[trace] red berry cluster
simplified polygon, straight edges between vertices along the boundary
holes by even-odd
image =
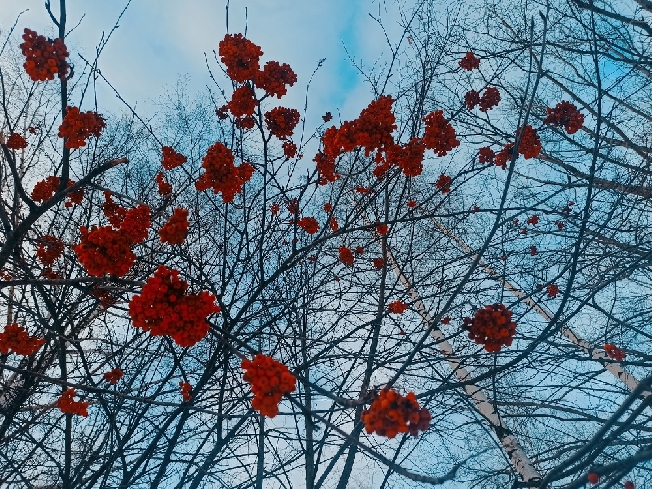
[[[465,318],[462,328],[467,331],[469,339],[473,339],[478,344],[484,344],[486,351],[491,353],[499,352],[502,346],[510,346],[516,331],[516,323],[511,320],[513,313],[502,304],[488,305],[477,311],[473,319],[469,318]]]
[[[63,414],[79,415],[85,417],[89,416],[88,415],[87,409],[90,402],[78,401],[74,401],[74,397],[77,395],[75,389],[69,387],[61,396],[57,401],[57,405]]]
[[[527,224],[535,225],[538,224],[539,220],[539,219],[538,215],[531,215],[527,220]]]
[[[161,265],[143,287],[140,295],[135,295],[129,303],[129,312],[134,326],[150,332],[152,336],[170,335],[178,345],[184,347],[192,346],[205,337],[209,329],[208,316],[221,310],[219,306],[215,304],[215,296],[205,291],[195,294],[187,294],[188,283],[178,278],[179,272]]]
[[[387,163],[396,166],[402,170],[405,176],[410,177],[415,177],[420,175],[423,170],[423,160],[426,147],[422,139],[418,138],[412,138],[409,142],[402,146],[398,144],[392,145],[387,151]],[[378,172],[382,171],[377,168]]]
[[[428,430],[432,416],[428,410],[419,406],[414,393],[410,392],[404,397],[394,390],[384,388],[373,402],[368,410],[364,410],[361,417],[367,433],[375,432],[380,436],[394,438],[397,434],[409,432],[412,436],[417,436],[419,432]]]
[[[339,249],[339,258],[341,262],[348,266],[354,265],[353,264],[355,259],[353,254],[351,250],[347,247],[342,245]]]
[[[600,477],[597,473],[592,473],[594,472],[587,474],[587,478],[589,482],[589,483],[594,484],[594,485],[599,483]]]
[[[479,149],[479,160],[480,164],[493,163],[496,156],[495,152],[489,147],[483,147]]]
[[[290,373],[288,367],[268,356],[261,354],[257,354],[253,360],[243,359],[240,366],[246,371],[242,379],[251,385],[254,396],[252,403],[252,407],[263,415],[272,418],[276,416],[279,412],[278,405],[284,394],[295,391],[296,387],[296,377]]]
[[[124,375],[123,371],[119,368],[115,368],[110,371],[103,374],[103,377],[105,381],[112,384],[116,384],[123,376]]]
[[[487,87],[485,91],[479,101],[480,111],[486,112],[494,107],[498,105],[501,99],[500,94],[497,88],[493,87]]]
[[[102,208],[104,214],[107,218],[112,226],[116,228],[119,228],[126,216],[127,210],[123,207],[115,203],[112,198],[112,193],[109,191],[104,191],[105,202],[103,203]]]
[[[56,176],[49,176],[44,180],[37,182],[32,192],[31,197],[34,201],[39,202],[49,200],[57,191],[60,185],[60,178]],[[80,204],[84,195],[84,190],[82,188],[68,194],[68,200],[65,205],[69,207],[73,204]],[[75,181],[69,179],[67,186],[68,188],[75,184]]]
[[[191,394],[192,387],[190,383],[186,382],[179,382],[179,385],[181,390],[181,394],[184,402],[188,402],[192,400],[193,396]]]
[[[168,196],[172,194],[173,190],[172,185],[165,181],[163,173],[158,172],[155,179],[158,187],[158,194],[164,196]]]
[[[517,137],[522,131],[522,135],[518,151],[526,159],[534,158],[538,156],[542,148],[541,142],[536,130],[533,129],[531,125],[527,125],[523,128],[519,128],[517,132]]]
[[[299,112],[295,109],[290,109],[282,107],[278,107],[266,112],[264,116],[268,128],[273,135],[280,139],[284,139],[291,136],[295,127],[298,123],[300,118]]]
[[[373,258],[373,263],[375,268],[377,269],[381,269],[384,267],[385,261],[382,257],[380,258]]]
[[[332,216],[329,220],[328,224],[329,224],[330,229],[334,232],[338,231],[339,227],[339,224],[336,218],[337,217]]]
[[[455,130],[447,119],[443,117],[443,110],[438,110],[427,115],[423,120],[425,123],[425,132],[423,140],[427,149],[432,149],[440,157],[445,155],[454,148],[461,144],[456,138]]]
[[[389,229],[387,224],[380,224],[376,226],[376,231],[379,235],[384,236],[388,234],[389,230]]]
[[[306,217],[299,220],[297,224],[309,234],[316,234],[319,230],[319,225],[317,221],[314,217]]]
[[[95,289],[90,292],[91,295],[99,299],[100,306],[105,309],[107,309],[116,303],[117,299],[113,295],[107,291],[102,289]]]
[[[232,202],[236,193],[241,193],[243,185],[250,180],[254,172],[254,167],[244,161],[238,168],[234,164],[234,156],[230,149],[221,143],[217,142],[209,148],[206,155],[203,159],[202,167],[206,170],[199,178],[195,185],[196,189],[200,191],[206,190],[212,188],[215,194],[221,192],[224,203]]]
[[[547,286],[547,293],[549,297],[556,297],[559,292],[559,288],[558,286],[554,284],[551,284]]]
[[[170,218],[159,231],[160,238],[162,242],[166,242],[172,245],[177,244],[183,244],[188,233],[188,229],[189,225],[188,218],[189,211],[182,208],[175,208],[173,215]]]
[[[290,141],[286,141],[283,143],[283,147],[284,155],[288,158],[293,158],[296,156],[297,152],[297,145]]]
[[[24,42],[20,46],[22,53],[26,58],[26,62],[23,65],[27,73],[33,81],[40,81],[53,80],[56,74],[62,80],[67,74],[69,66],[66,58],[70,55],[63,41],[58,38],[53,41],[46,39],[43,35],[39,35],[35,32],[25,27],[23,37]]]
[[[287,93],[286,85],[293,86],[297,79],[296,75],[288,64],[280,64],[276,61],[268,61],[262,70],[255,74],[254,80],[256,87],[261,88],[269,95],[276,95],[279,99]]]
[[[494,164],[503,168],[506,169],[507,161],[510,161],[513,155],[514,143],[509,143],[503,147],[503,148],[499,153],[495,154]]]
[[[244,85],[234,90],[231,101],[227,105],[227,106],[231,113],[236,117],[250,116],[254,114],[255,108],[258,103],[255,97],[255,94],[251,87]]]
[[[452,178],[442,173],[438,179],[435,183],[436,187],[444,194],[449,193],[451,189],[450,187],[452,180]]]
[[[94,111],[80,112],[78,107],[67,107],[65,117],[59,128],[58,137],[66,139],[65,148],[74,149],[86,146],[86,141],[91,135],[97,138],[100,136],[101,132],[106,125],[102,116]]]
[[[25,328],[15,323],[6,325],[4,332],[0,334],[0,353],[7,354],[11,351],[19,355],[27,356],[32,354],[39,350],[41,346],[45,343],[45,339],[34,337],[30,337]]]
[[[227,34],[219,44],[219,53],[221,60],[227,67],[227,75],[233,80],[239,83],[255,78],[259,70],[259,64],[260,58],[263,54],[261,48],[239,34],[232,35]]]
[[[555,108],[547,108],[547,116],[543,121],[544,124],[549,124],[557,126],[564,126],[565,131],[569,134],[574,134],[582,127],[584,120],[584,115],[580,113],[575,105],[567,101],[563,101],[558,103]]]
[[[45,235],[38,244],[36,254],[41,263],[47,266],[51,266],[54,262],[57,259],[61,256],[64,250],[64,244],[60,239],[50,235]]]
[[[403,302],[401,301],[395,301],[388,304],[388,309],[390,313],[398,314],[402,314],[403,313],[407,310],[409,306]]]
[[[28,145],[26,140],[19,134],[15,133],[11,133],[6,142],[6,145],[9,149],[16,150],[27,148]]]
[[[465,94],[465,99],[464,97],[465,103],[466,105],[469,110],[473,110],[480,102],[480,95],[478,91],[472,90]]]
[[[162,159],[161,164],[165,170],[171,170],[175,168],[184,164],[188,160],[185,156],[177,152],[170,146],[162,146]]]
[[[476,58],[472,52],[467,52],[464,58],[461,59],[458,63],[460,67],[468,71],[471,71],[478,68],[480,64],[480,59]]]
[[[609,343],[604,345],[604,349],[607,354],[609,358],[613,359],[619,362],[624,360],[626,357],[626,353],[621,349],[612,344]]]
[[[249,130],[253,128],[255,125],[256,120],[255,120],[253,116],[245,116],[247,117],[237,118],[235,120],[235,127],[241,129],[245,130]]]

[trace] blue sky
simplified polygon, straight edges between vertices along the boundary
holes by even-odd
[[[378,25],[368,14],[378,15],[379,3],[389,31],[397,34],[393,40],[398,40],[401,32],[396,25],[396,5],[380,0],[231,0],[229,6],[229,29],[230,33],[245,32],[245,6],[248,12],[247,37],[262,47],[264,53],[262,61],[275,60],[289,63],[298,75],[298,81],[281,103],[303,110],[306,85],[319,60],[327,59],[313,81],[309,97],[308,128],[318,125],[320,116],[328,109],[336,115],[339,108],[344,119],[354,119],[372,98],[371,90],[346,57],[343,42],[356,60],[362,59],[368,67],[383,53],[388,51],[384,36]],[[211,54],[226,31],[225,0],[133,0],[100,59],[100,69],[127,101],[146,114],[155,107],[152,103],[183,76],[188,76],[190,91],[201,92],[210,82],[204,60],[204,52]],[[81,64],[77,52],[91,58],[104,31],[108,34],[128,0],[68,0],[68,27],[74,27],[85,13],[80,24],[67,39],[72,61]],[[0,27],[3,33],[12,25],[20,11],[28,9],[19,20],[17,34],[26,26],[44,34],[54,35],[54,28],[43,6],[43,0],[0,0]],[[99,105],[115,112],[121,110],[113,94],[100,86]],[[55,13],[59,2],[55,0],[53,6]]]

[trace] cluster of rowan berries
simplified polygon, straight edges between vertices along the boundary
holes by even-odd
[[[234,164],[234,156],[230,149],[221,143],[216,141],[208,150],[202,161],[202,167],[205,171],[196,182],[195,186],[198,191],[202,191],[212,188],[215,194],[222,193],[223,202],[228,203],[233,201],[236,193],[241,193],[243,185],[250,180],[254,172],[253,166],[248,163],[244,162],[237,168]]]
[[[290,109],[283,107],[277,107],[264,114],[265,123],[272,134],[278,138],[283,139],[292,136],[294,129],[298,123],[300,118],[299,112],[295,109]]]
[[[296,156],[297,152],[297,145],[290,141],[286,141],[283,143],[283,147],[284,155],[288,158],[293,158]]]
[[[480,59],[476,58],[472,52],[467,52],[464,58],[461,59],[458,63],[460,67],[468,71],[471,71],[478,68],[480,64]]]
[[[27,73],[33,81],[40,81],[53,80],[56,74],[61,80],[66,77],[69,67],[67,60],[69,54],[63,41],[59,38],[52,41],[25,27],[23,37],[24,42],[20,46],[22,53],[27,59],[23,65]]]
[[[236,117],[252,116],[258,103],[255,97],[255,93],[251,87],[247,85],[244,85],[234,90],[231,101],[227,105],[227,107],[232,114]]]
[[[158,194],[162,196],[168,196],[172,194],[173,190],[172,185],[165,181],[164,177],[163,172],[158,172],[155,178],[157,184],[158,190]]]
[[[435,183],[435,186],[440,190],[442,194],[449,193],[451,189],[450,186],[452,182],[452,178],[442,173],[438,179]]]
[[[177,152],[170,146],[162,146],[162,159],[161,164],[165,170],[171,170],[175,168],[184,164],[188,160],[185,156]]]
[[[486,112],[499,104],[501,99],[499,90],[494,87],[487,87],[482,95],[481,97],[479,91],[471,90],[465,94],[464,100],[466,105],[469,110],[473,110],[479,104],[481,112]]]
[[[548,296],[553,298],[556,297],[559,292],[559,287],[555,284],[549,284],[546,288]]]
[[[339,224],[336,217],[335,216],[331,216],[329,219],[328,223],[331,230],[331,231],[336,232],[339,228]]]
[[[339,260],[346,265],[349,266],[353,265],[355,258],[352,252],[349,248],[345,246],[341,246],[339,249]]]
[[[60,239],[50,235],[44,235],[41,239],[37,246],[36,255],[43,265],[50,266],[61,256],[64,250],[64,244]]]
[[[584,120],[584,115],[580,113],[575,105],[567,101],[563,101],[558,103],[555,108],[547,108],[547,116],[543,121],[544,124],[549,124],[557,126],[564,126],[565,131],[569,134],[574,134],[582,127]]]
[[[105,381],[111,384],[115,384],[123,377],[124,373],[120,368],[115,368],[110,371],[103,374],[103,377]]]
[[[141,294],[133,297],[129,304],[129,312],[134,326],[150,332],[151,336],[171,336],[178,345],[184,347],[192,346],[205,337],[209,329],[208,316],[221,310],[219,306],[215,304],[215,296],[205,291],[195,294],[187,294],[188,283],[178,278],[179,272],[160,265],[152,277],[148,278],[147,283],[142,287]]]
[[[423,141],[427,149],[433,149],[438,156],[444,156],[454,148],[461,144],[456,138],[455,130],[447,119],[443,115],[443,110],[438,110],[427,115],[423,120],[425,123],[425,131]]]
[[[26,140],[19,134],[15,133],[11,133],[6,142],[6,146],[10,149],[14,150],[18,150],[27,148],[28,144]]]
[[[361,417],[367,433],[375,432],[380,436],[394,438],[397,434],[409,432],[412,436],[417,436],[419,432],[428,430],[432,416],[428,410],[419,406],[414,393],[410,392],[404,397],[394,390],[384,388],[370,406],[369,410],[364,410]]]
[[[106,290],[102,289],[95,289],[91,290],[90,294],[95,297],[99,299],[99,303],[102,308],[107,309],[115,304],[117,300],[111,293]]]
[[[174,209],[174,213],[159,231],[160,238],[162,242],[166,242],[172,245],[177,244],[182,244],[184,241],[188,233],[188,229],[189,225],[188,218],[189,211],[178,207]]]
[[[386,163],[400,168],[406,177],[415,177],[420,175],[423,170],[423,160],[426,147],[422,139],[414,137],[406,145],[394,144],[388,148],[387,153]],[[383,170],[378,170],[378,174]]]
[[[408,308],[409,306],[403,302],[401,301],[394,301],[388,304],[388,308],[389,312],[396,314],[401,314],[405,312]]]
[[[102,116],[94,111],[80,112],[78,107],[67,107],[65,116],[62,123],[59,128],[58,137],[66,139],[65,148],[74,149],[86,146],[86,141],[91,135],[97,138],[100,136],[101,132],[106,125]]]
[[[533,129],[531,125],[527,125],[523,128],[519,128],[516,134],[518,136],[522,134],[518,152],[523,155],[525,159],[533,158],[538,156],[542,148],[541,142],[536,130]]]
[[[50,176],[45,179],[37,182],[32,191],[31,197],[34,201],[39,202],[49,200],[57,191],[60,185],[60,178],[56,176]],[[84,196],[84,189],[82,188],[68,194],[67,197],[66,207],[70,207],[74,204],[80,204]],[[69,179],[67,185],[68,188],[75,184],[75,181]]]
[[[74,401],[74,397],[77,395],[75,389],[69,388],[63,393],[57,401],[57,405],[61,412],[65,414],[78,415],[85,417],[89,416],[88,415],[87,409],[90,402],[80,401]]]
[[[15,323],[13,323],[6,326],[3,333],[0,333],[0,353],[7,354],[12,351],[16,354],[26,356],[30,355],[39,350],[41,346],[45,343],[45,339],[30,336],[25,328]]]
[[[502,346],[511,346],[516,330],[516,323],[511,320],[513,313],[503,304],[492,304],[478,310],[473,318],[465,318],[461,329],[467,330],[469,339],[473,339],[477,344],[483,344],[486,351],[492,353],[499,352]]]
[[[288,64],[284,63],[282,65],[276,61],[270,61],[265,64],[262,70],[258,71],[254,78],[255,86],[262,89],[269,95],[276,95],[279,99],[287,93],[286,85],[293,86],[297,79],[296,75]]]
[[[613,359],[619,362],[623,361],[626,357],[626,353],[621,349],[613,344],[608,343],[604,345],[604,349],[607,354],[609,358]]]
[[[188,402],[192,400],[193,396],[191,394],[192,387],[190,383],[186,382],[179,382],[182,397],[184,402]]]
[[[297,222],[298,226],[305,230],[309,234],[316,234],[319,230],[319,225],[317,221],[314,217],[304,217]]]
[[[243,379],[251,385],[254,396],[252,403],[252,407],[263,415],[272,418],[276,416],[279,412],[278,405],[284,394],[292,392],[296,389],[296,377],[290,373],[288,367],[268,356],[261,354],[257,354],[253,360],[243,359],[241,365],[245,372]]]

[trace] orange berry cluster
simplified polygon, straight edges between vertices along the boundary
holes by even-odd
[[[162,159],[161,164],[165,170],[171,170],[175,168],[184,164],[188,160],[185,156],[177,152],[170,146],[162,146]]]
[[[233,80],[239,83],[255,78],[259,70],[259,64],[260,58],[263,54],[261,48],[249,40],[244,38],[242,34],[237,34],[233,35],[227,34],[219,44],[219,53],[221,60],[227,67],[227,75]]]
[[[479,149],[479,160],[480,164],[493,163],[496,156],[495,152],[489,147],[483,147]]]
[[[290,109],[283,107],[278,107],[266,112],[264,116],[268,128],[273,135],[280,139],[284,139],[288,137],[292,136],[294,129],[298,123],[300,118],[299,112],[295,109]]]
[[[279,99],[287,93],[286,85],[293,86],[297,79],[296,75],[288,64],[284,63],[282,65],[276,61],[270,61],[265,64],[262,70],[257,72],[254,78],[254,82],[257,87],[262,89],[269,95],[276,95]]]
[[[380,165],[374,171],[375,176],[382,176],[389,168],[388,164],[396,166],[402,170],[405,176],[412,177],[419,176],[423,170],[423,160],[426,147],[422,139],[418,138],[412,138],[409,142],[402,146],[399,144],[395,144],[388,148],[387,153],[386,165]],[[377,163],[382,160],[377,154]]]
[[[34,337],[30,337],[25,328],[15,323],[6,325],[4,332],[0,334],[0,353],[7,354],[11,351],[19,355],[27,356],[32,354],[39,350],[41,346],[45,343],[45,339]]]
[[[252,361],[245,359],[242,360],[241,366],[246,372],[242,378],[252,386],[252,391],[254,395],[252,402],[252,407],[263,415],[272,418],[276,416],[279,412],[278,405],[283,395],[292,392],[296,390],[296,377],[290,373],[288,367],[268,356],[261,354],[257,354]]]
[[[140,295],[135,295],[129,303],[129,312],[134,326],[150,332],[151,336],[171,336],[178,345],[184,347],[192,346],[205,337],[209,329],[208,316],[221,310],[219,306],[215,304],[215,296],[205,291],[195,294],[187,294],[188,283],[178,278],[179,272],[161,265],[143,287]]]
[[[609,343],[604,345],[604,349],[607,354],[609,358],[613,359],[619,362],[624,360],[626,357],[626,353],[621,349],[612,344]]]
[[[27,148],[28,145],[26,140],[19,134],[15,133],[11,133],[6,142],[6,145],[9,149],[16,150]]]
[[[205,170],[205,173],[201,175],[195,185],[197,191],[203,191],[212,188],[215,194],[222,193],[223,202],[228,203],[233,201],[236,193],[241,193],[243,185],[250,180],[254,172],[253,166],[248,163],[244,162],[237,168],[234,164],[234,156],[230,149],[221,143],[217,142],[208,149],[206,156],[202,160],[202,166]]]
[[[348,266],[349,266],[353,265],[355,258],[352,252],[348,247],[342,246],[339,249],[339,258],[341,262]]]
[[[231,101],[226,105],[232,114],[236,117],[250,116],[253,115],[258,102],[255,97],[255,93],[249,85],[244,85],[234,90]]]
[[[50,176],[36,183],[32,192],[31,197],[34,201],[39,202],[49,200],[57,191],[60,185],[60,178],[56,176]],[[82,188],[68,194],[67,197],[66,207],[70,207],[74,204],[80,204],[84,196],[84,189]],[[75,181],[69,179],[67,186],[68,188],[75,184]]]
[[[173,189],[172,185],[165,181],[163,173],[160,172],[156,174],[155,180],[158,187],[158,191],[159,195],[164,196],[172,195]]]
[[[166,242],[172,245],[177,244],[182,244],[187,236],[189,224],[187,217],[188,218],[189,211],[185,209],[176,207],[173,214],[170,218],[159,231],[160,238],[162,242]]]
[[[401,301],[395,301],[388,304],[388,308],[389,312],[396,314],[401,314],[405,312],[408,308],[409,306],[403,302]]]
[[[485,350],[491,353],[499,352],[502,346],[511,346],[516,329],[516,323],[511,320],[513,313],[503,304],[492,304],[478,310],[473,319],[466,317],[461,328],[467,331],[469,339],[473,339],[477,344],[484,344]]]
[[[478,102],[481,112],[486,112],[494,107],[498,105],[501,99],[499,90],[494,87],[487,87]]]
[[[33,81],[40,81],[53,80],[56,74],[62,80],[67,74],[69,65],[66,59],[69,55],[66,47],[62,40],[58,38],[53,41],[49,40],[33,31],[26,28],[22,37],[24,41],[20,46],[23,54],[26,58],[26,62],[23,65],[27,73]]]
[[[361,419],[365,425],[365,429],[368,434],[375,432],[380,436],[385,436],[392,439],[399,433],[409,433],[413,436],[417,436],[419,432],[428,430],[432,417],[428,410],[419,406],[414,393],[410,392],[404,397],[394,390],[384,388],[373,402],[368,410],[363,411]]]
[[[464,58],[461,59],[458,63],[460,67],[468,71],[471,71],[478,68],[480,64],[480,59],[476,58],[472,52],[467,52]]]
[[[61,256],[64,250],[64,243],[59,239],[50,235],[44,235],[37,247],[36,255],[41,262],[42,263],[47,266],[51,266],[54,262],[57,259]]]
[[[290,141],[286,141],[283,143],[283,147],[284,155],[288,158],[293,158],[296,156],[297,152],[297,145]]]
[[[192,400],[193,396],[191,394],[192,387],[190,383],[184,382],[179,382],[179,385],[181,390],[181,394],[184,402],[188,402]]]
[[[65,148],[74,149],[86,146],[86,141],[91,135],[97,138],[100,136],[101,132],[106,125],[102,116],[94,111],[80,112],[78,107],[67,107],[65,117],[59,128],[58,137],[66,139]]]
[[[517,137],[522,131],[522,136],[518,151],[526,159],[537,157],[542,149],[542,145],[536,130],[533,129],[531,125],[527,125],[523,128],[519,128],[517,132]]]
[[[557,126],[564,126],[565,131],[569,134],[574,134],[582,127],[584,120],[584,115],[580,113],[575,105],[567,101],[563,101],[558,103],[555,108],[547,108],[547,116],[543,121],[544,124],[549,124]]]
[[[74,401],[74,397],[77,395],[75,389],[69,387],[61,396],[57,401],[57,405],[62,413],[67,414],[74,414],[86,417],[88,416],[87,408],[90,402],[78,401]]]
[[[110,371],[103,374],[103,377],[105,381],[112,384],[116,384],[123,376],[124,375],[123,371],[119,368],[115,368]]]
[[[113,201],[111,191],[104,191],[105,201],[102,206],[102,210],[104,214],[107,218],[112,226],[118,229],[125,218],[127,210]]]
[[[309,234],[316,234],[319,230],[319,225],[317,221],[314,217],[306,217],[299,220],[297,224]]]
[[[423,119],[425,123],[425,132],[423,140],[427,149],[432,149],[440,157],[445,155],[454,148],[461,144],[456,138],[455,130],[447,119],[444,118],[442,109],[426,115]]]

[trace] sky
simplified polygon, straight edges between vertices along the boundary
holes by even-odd
[[[348,59],[344,47],[358,60],[369,66],[389,52],[382,29],[368,14],[381,15],[391,39],[396,42],[400,37],[396,2],[392,0],[229,0],[229,33],[247,32],[247,37],[263,49],[262,63],[272,60],[290,64],[299,79],[282,101],[283,105],[297,108],[303,113],[306,85],[321,58],[327,58],[312,82],[308,100],[307,127],[316,127],[325,111],[331,111],[335,117],[340,109],[343,120],[354,119],[373,97],[370,87]],[[132,0],[100,59],[99,68],[125,99],[146,116],[155,108],[157,99],[174,86],[182,76],[192,94],[202,92],[210,82],[204,56],[205,51],[210,56],[226,32],[226,0]],[[68,0],[68,27],[77,26],[66,39],[73,63],[83,64],[78,54],[91,59],[101,38],[112,29],[129,0]],[[19,19],[15,35],[17,41],[25,26],[55,38],[55,31],[41,0],[0,0],[0,40],[4,38],[20,12],[26,10]],[[120,104],[109,89],[100,85],[98,91],[99,105],[118,112]],[[58,13],[58,0],[52,0],[53,10]]]

